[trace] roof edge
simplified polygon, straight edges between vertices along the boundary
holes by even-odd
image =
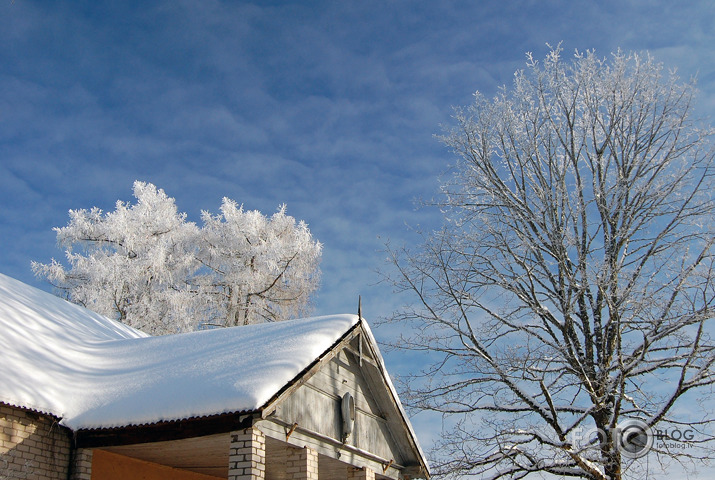
[[[224,433],[251,427],[260,416],[259,412],[233,412],[201,417],[195,417],[177,420],[165,421],[150,424],[136,425],[96,429],[79,429],[73,432],[76,448],[92,448],[177,440],[201,436]]]
[[[400,400],[396,389],[393,384],[386,367],[383,356],[380,351],[376,340],[370,328],[365,319],[361,317],[359,323],[363,332],[368,340],[367,345],[370,350],[372,355],[377,361],[377,367],[384,383],[392,398],[394,404],[407,430],[409,440],[419,461],[424,472],[425,478],[429,479],[431,476],[429,464],[423,451],[418,441],[416,434]]]

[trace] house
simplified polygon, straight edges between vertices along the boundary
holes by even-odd
[[[29,478],[107,480],[134,478],[149,479],[394,479],[429,478],[429,467],[385,368],[380,352],[365,320],[356,315],[336,315],[167,336],[152,337],[0,274],[0,478]]]

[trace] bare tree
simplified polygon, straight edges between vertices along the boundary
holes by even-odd
[[[696,415],[697,395],[711,395],[715,354],[710,325],[715,295],[713,252],[713,154],[710,129],[701,129],[691,117],[694,84],[682,82],[648,57],[617,52],[604,59],[589,51],[564,61],[560,47],[551,50],[543,63],[528,55],[527,69],[516,73],[513,86],[489,101],[477,93],[474,105],[456,111],[456,127],[442,138],[458,157],[453,176],[443,185],[445,225],[440,231],[422,235],[424,242],[418,250],[390,249],[394,272],[389,279],[417,300],[390,319],[413,326],[395,345],[422,352],[434,361],[430,368],[407,379],[407,397],[412,406],[444,413],[448,430],[438,448],[437,471],[447,474],[478,474],[485,478],[523,478],[533,473],[610,480],[636,476],[646,468],[639,455],[663,461],[707,458],[711,412]],[[668,440],[687,431],[688,449],[676,449]]]

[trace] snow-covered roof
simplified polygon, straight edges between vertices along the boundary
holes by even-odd
[[[357,315],[337,315],[157,337],[153,337],[60,299],[0,273],[0,402],[52,414],[60,418],[62,424],[74,430],[137,425],[259,409],[331,347],[359,321]]]

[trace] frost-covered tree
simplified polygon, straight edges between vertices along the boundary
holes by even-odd
[[[285,214],[285,204],[270,219],[257,211],[245,211],[231,199],[223,198],[220,215],[215,216],[203,211],[202,247],[197,254],[203,268],[195,280],[207,304],[212,306],[207,314],[211,322],[229,326],[286,319],[304,312],[311,294],[318,286],[319,276],[317,267],[321,253],[320,244],[313,241],[307,225]]]
[[[635,477],[661,462],[708,458],[709,424],[713,421],[712,400],[714,349],[712,331],[715,291],[712,129],[700,127],[692,118],[693,84],[682,82],[648,57],[618,52],[605,59],[592,52],[579,53],[569,62],[557,47],[540,63],[530,56],[525,70],[516,73],[513,85],[489,100],[478,94],[472,106],[456,110],[456,127],[442,138],[458,157],[452,178],[443,185],[445,226],[423,236],[424,243],[417,250],[392,250],[393,282],[417,300],[391,319],[412,326],[396,345],[423,353],[435,363],[407,380],[408,401],[415,407],[443,413],[449,426],[437,451],[436,468],[440,473],[488,478],[521,478],[546,474],[604,480]],[[673,448],[673,436],[689,441],[688,448]]]
[[[50,264],[31,263],[35,274],[48,280],[68,300],[152,334],[172,333],[193,329],[197,319],[185,312],[193,291],[190,279],[197,268],[194,256],[198,230],[195,224],[186,221],[186,215],[178,212],[174,200],[150,183],[134,182],[135,205],[118,200],[115,211],[104,213],[100,208],[70,210],[70,220],[67,226],[55,229],[59,246],[64,246],[68,267],[53,259]]]
[[[58,242],[65,250],[68,267],[53,259],[50,264],[32,263],[35,274],[45,278],[68,300],[152,334],[166,334],[193,330],[204,324],[235,325],[288,319],[292,315],[306,311],[311,295],[318,286],[321,244],[313,240],[306,225],[285,214],[284,206],[270,219],[255,211],[245,211],[229,199],[224,199],[219,217],[203,211],[204,226],[200,228],[192,222],[186,222],[186,213],[179,213],[174,200],[152,184],[134,182],[135,205],[118,200],[115,211],[105,213],[96,207],[89,210],[70,210],[70,224],[56,230]]]

